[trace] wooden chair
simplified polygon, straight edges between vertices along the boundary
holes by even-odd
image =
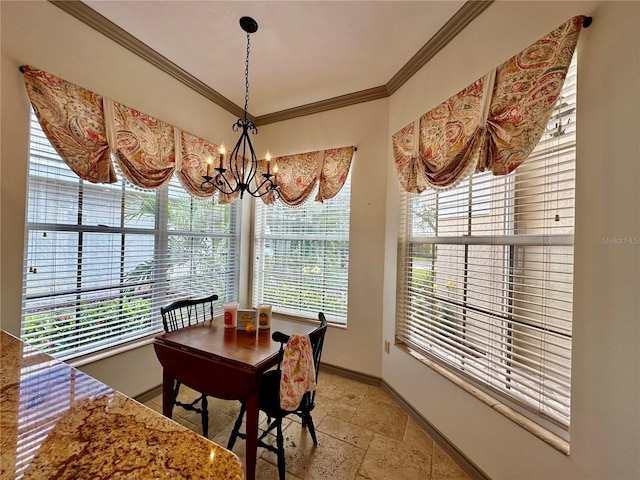
[[[161,312],[164,329],[167,333],[192,325],[213,319],[214,313],[214,302],[218,300],[218,296],[214,294],[208,297],[199,299],[187,299],[177,301],[165,307],[161,307]],[[206,395],[203,394],[192,402],[188,403],[183,402],[178,399],[181,383],[176,380],[173,390],[173,397],[172,410],[174,405],[178,406],[186,410],[193,411],[200,414],[202,418],[202,426],[203,436],[208,437],[208,403]]]
[[[277,454],[279,480],[285,480],[285,472],[284,439],[282,431],[282,421],[286,416],[294,414],[302,418],[302,427],[307,427],[312,438],[314,445],[318,444],[311,413],[315,406],[315,391],[305,393],[299,405],[295,410],[289,411],[280,409],[280,387],[281,365],[285,346],[289,340],[289,336],[277,331],[272,334],[273,341],[280,342],[279,358],[277,368],[264,373],[260,390],[259,407],[268,417],[267,428],[260,434],[257,445]],[[327,323],[324,313],[319,313],[320,326],[309,334],[317,380]],[[245,439],[245,434],[239,431],[246,409],[246,403],[242,402],[241,409],[229,439],[227,449],[232,449],[238,437]],[[275,428],[276,430],[276,446],[268,445],[263,439]]]

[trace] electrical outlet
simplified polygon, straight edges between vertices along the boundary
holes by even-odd
[[[387,354],[390,352],[390,342],[386,340],[385,339],[384,345],[384,349]]]

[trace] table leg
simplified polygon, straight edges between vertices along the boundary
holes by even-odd
[[[259,392],[257,389],[247,398],[246,405],[246,450],[245,454],[246,464],[246,480],[255,480],[257,452],[258,423],[259,415]]]
[[[168,418],[172,418],[173,400],[173,391],[174,379],[165,372],[167,371],[163,369],[163,376],[162,399],[162,412],[164,416]]]

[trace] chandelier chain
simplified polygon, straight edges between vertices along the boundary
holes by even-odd
[[[244,115],[244,119],[246,122],[247,116],[248,103],[249,95],[249,65],[250,43],[250,34],[251,33],[247,32],[247,47],[246,51],[245,70],[245,94]]]

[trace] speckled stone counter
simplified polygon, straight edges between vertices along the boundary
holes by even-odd
[[[0,335],[1,370],[0,375],[0,479],[93,479],[191,479],[242,480],[244,476],[242,465],[236,455],[86,375],[44,354],[3,331]]]

